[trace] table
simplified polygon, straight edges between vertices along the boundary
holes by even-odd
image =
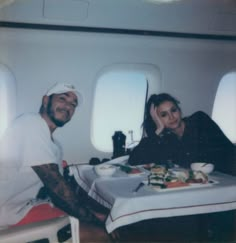
[[[118,171],[111,177],[101,177],[97,176],[92,165],[74,165],[69,168],[76,181],[88,194],[88,195],[107,208],[111,210],[106,222],[106,228],[108,233],[110,233],[119,227],[148,219],[169,217],[200,214],[225,211],[236,209],[236,181],[236,177],[217,172],[213,172],[209,177],[218,183],[199,187],[195,186],[185,189],[158,191],[153,190],[146,186],[142,188],[136,193],[131,192],[140,182],[147,178],[148,173],[144,173],[140,175],[130,176],[123,172]],[[106,163],[126,163],[128,159],[128,155],[112,160]]]

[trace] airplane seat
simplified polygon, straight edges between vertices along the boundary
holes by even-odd
[[[71,229],[72,243],[80,243],[79,236],[79,220],[73,217],[69,216],[61,216],[63,217],[54,218],[49,220],[41,221],[23,225],[0,230],[0,243],[22,243],[35,241],[39,240],[46,239],[51,243],[59,242],[58,234],[61,229],[65,227],[69,224],[71,225]]]

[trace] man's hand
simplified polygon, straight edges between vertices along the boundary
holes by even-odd
[[[158,135],[160,135],[163,130],[164,130],[164,125],[161,120],[157,113],[157,107],[154,106],[154,104],[151,104],[150,110],[150,114],[153,120],[156,125],[157,128],[155,132]]]

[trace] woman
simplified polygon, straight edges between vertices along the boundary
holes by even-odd
[[[232,173],[232,169],[234,153],[234,146],[217,125],[208,115],[203,112],[199,111],[188,117],[182,118],[182,113],[179,105],[179,101],[170,95],[165,93],[163,93],[158,95],[154,94],[149,99],[146,106],[145,117],[143,125],[144,131],[146,135],[134,149],[131,153],[129,159],[129,164],[136,165],[150,163],[166,164],[170,162],[175,163],[183,167],[189,168],[191,163],[194,162],[200,161],[212,163],[215,165],[215,170],[227,173]]]

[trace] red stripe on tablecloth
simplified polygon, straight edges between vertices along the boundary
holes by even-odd
[[[158,208],[143,210],[138,211],[122,215],[116,218],[113,218],[112,215],[109,215],[109,218],[110,216],[112,222],[114,222],[119,219],[124,217],[128,217],[128,216],[137,214],[145,212],[154,211],[159,211],[170,210],[181,209],[188,208],[201,207],[217,205],[221,205],[233,203],[236,203],[236,201],[231,201],[231,202],[215,203],[211,204],[195,205],[179,207],[163,208]]]

